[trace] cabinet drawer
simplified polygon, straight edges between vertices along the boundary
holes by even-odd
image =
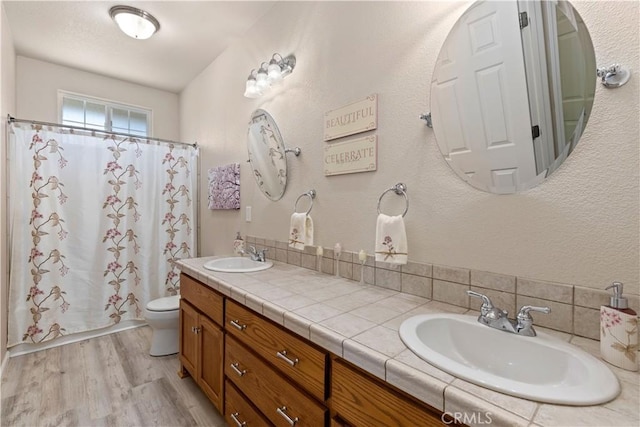
[[[184,274],[180,274],[180,290],[181,298],[186,300],[192,305],[198,309],[215,322],[222,326],[223,324],[223,297],[215,291],[211,289],[206,285]]]
[[[270,362],[285,374],[302,386],[316,398],[323,401],[326,397],[325,382],[326,363],[328,354],[317,349],[298,337],[240,305],[231,301],[227,301],[225,316],[225,329]]]
[[[228,335],[225,347],[225,374],[274,425],[284,427],[302,427],[306,426],[315,427],[327,425],[327,410],[299,389],[237,341]]]
[[[386,426],[442,426],[443,422],[435,411],[431,411],[425,406],[420,405],[409,398],[397,392],[381,381],[360,372],[340,360],[335,359],[332,364],[331,399],[331,405],[333,410],[350,425],[357,427]]]
[[[272,425],[251,403],[247,402],[241,394],[229,380],[225,380],[225,398],[224,413],[227,424],[231,427],[259,427]]]

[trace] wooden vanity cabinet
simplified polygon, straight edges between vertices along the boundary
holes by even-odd
[[[382,381],[341,359],[335,357],[332,361],[331,396],[331,411],[338,415],[339,419],[332,419],[332,425],[338,426],[367,427],[384,427],[388,426],[409,427],[419,426],[423,427],[440,426],[444,424],[438,411],[414,400],[403,393],[394,389]]]
[[[224,402],[223,398],[224,384],[223,370],[224,350],[224,334],[221,323],[223,316],[223,297],[212,290],[183,274],[181,278],[181,294],[179,322],[180,326],[180,350],[179,357],[181,365],[180,374],[183,377],[190,374],[218,410],[222,413]],[[201,311],[196,307],[205,308]],[[218,323],[213,319],[217,319]]]
[[[321,348],[239,303],[224,297],[204,284],[182,273],[181,278],[180,330],[180,373],[184,376],[190,373],[231,427],[271,426],[284,427],[333,427],[442,426],[441,412],[434,409],[359,368]]]

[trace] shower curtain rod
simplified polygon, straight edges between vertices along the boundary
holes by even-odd
[[[17,119],[7,114],[7,122],[10,123],[14,122],[23,123],[27,123],[46,126],[53,126],[89,132],[96,132],[106,134],[113,134],[115,135],[156,141],[164,143],[187,145],[197,148],[197,142],[192,144],[188,143],[152,137],[135,135],[119,132],[106,131],[76,126],[66,125],[55,123],[32,120],[21,119]]]

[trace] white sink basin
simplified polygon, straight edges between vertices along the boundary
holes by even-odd
[[[254,272],[265,270],[271,268],[274,264],[270,261],[260,262],[251,260],[250,258],[238,257],[229,257],[227,258],[222,258],[211,260],[204,264],[204,268],[212,271],[223,272],[241,273]]]
[[[412,317],[402,323],[399,330],[402,341],[418,356],[433,365],[455,376],[481,386],[511,395],[542,402],[583,406],[598,404],[612,400],[620,393],[620,387],[617,378],[603,362],[575,346],[539,331],[536,337],[526,337],[490,328],[477,322],[476,317],[453,314],[427,314]]]

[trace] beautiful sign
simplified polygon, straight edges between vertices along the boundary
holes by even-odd
[[[324,151],[324,160],[325,176],[362,172],[373,171],[377,170],[377,135],[373,135],[365,137],[337,143],[326,144]]]
[[[353,103],[335,110],[325,112],[324,135],[324,141],[327,141],[375,129],[377,128],[377,94],[373,94],[362,100]]]

